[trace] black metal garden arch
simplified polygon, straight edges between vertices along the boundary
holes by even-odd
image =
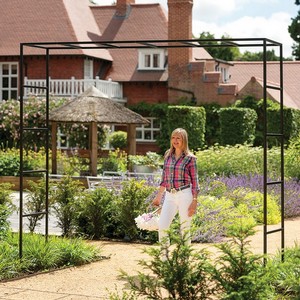
[[[281,43],[265,38],[232,38],[228,39],[199,39],[177,40],[142,40],[120,41],[105,41],[53,42],[44,42],[20,43],[20,147],[20,194],[19,239],[19,252],[20,258],[22,257],[23,231],[23,218],[32,215],[45,215],[45,238],[48,239],[48,232],[49,204],[48,198],[49,184],[49,139],[50,135],[49,114],[49,62],[51,51],[59,50],[84,49],[118,49],[122,52],[122,49],[161,48],[210,47],[259,47],[263,53],[263,87],[264,115],[263,126],[264,130],[263,149],[264,164],[263,179],[264,202],[263,205],[264,218],[263,233],[263,252],[267,255],[268,235],[277,232],[281,232],[281,242],[282,260],[285,242],[284,239],[284,140],[283,131],[284,127],[283,108],[283,48]],[[46,198],[45,211],[41,212],[34,212],[30,214],[23,214],[23,182],[25,174],[41,172],[45,173],[46,183]],[[46,93],[46,106],[45,127],[41,128],[28,128],[24,127],[23,117],[24,95],[24,88],[29,88],[44,89]],[[44,132],[45,136],[46,166],[44,170],[34,170],[24,171],[23,166],[24,133],[29,130]],[[26,48],[36,48],[44,50],[46,59],[45,72],[46,85],[44,87],[24,85],[24,57]],[[268,231],[267,222],[267,197],[268,187],[272,185],[280,185],[281,189],[281,220],[280,227],[274,230]],[[280,132],[276,133],[268,132],[267,123],[267,90],[278,90],[280,93]],[[280,141],[281,174],[279,181],[268,181],[268,138],[275,137]],[[280,55],[279,68],[280,85],[269,85],[267,81],[267,51],[270,47],[278,47]]]

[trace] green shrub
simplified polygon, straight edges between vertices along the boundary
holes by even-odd
[[[300,135],[296,138],[292,139],[290,143],[288,148],[285,153],[285,172],[286,176],[300,180]]]
[[[57,182],[56,187],[53,191],[53,204],[52,208],[57,219],[58,226],[61,228],[63,236],[72,236],[75,232],[76,227],[75,220],[78,213],[78,209],[84,187],[82,183],[78,180],[74,180],[68,175],[67,175]]]
[[[257,99],[252,96],[247,96],[242,100],[237,100],[234,105],[236,107],[245,108],[249,108],[255,110],[257,114],[256,128],[254,146],[263,146],[263,138],[265,113],[264,110],[264,100],[262,99],[258,101]],[[272,108],[278,109],[280,107],[278,103],[269,99],[267,99],[266,104],[267,109]]]
[[[0,176],[19,176],[20,172],[20,153],[19,149],[13,148],[8,148],[4,150],[0,150]],[[35,152],[31,150],[29,150],[23,154],[23,170],[30,170],[45,169],[45,154],[44,149],[41,148],[39,152]],[[34,175],[29,173],[27,176],[32,176]],[[38,176],[40,174],[35,173],[34,176]]]
[[[189,145],[190,149],[195,150],[195,151],[201,148],[205,145],[205,128],[206,120],[205,109],[202,107],[180,106],[169,106],[167,115],[168,123],[168,141],[170,140],[170,136],[173,130],[179,127],[184,128],[188,132],[189,140]],[[171,146],[169,144],[168,148]]]
[[[110,150],[107,158],[101,158],[98,160],[100,167],[98,171],[101,173],[105,171],[121,172],[125,172],[127,169],[127,153],[119,149],[117,149],[113,151]]]
[[[269,277],[266,269],[263,264],[263,257],[259,255],[254,255],[250,250],[249,244],[250,242],[249,238],[254,234],[253,225],[246,225],[240,222],[236,227],[232,228],[231,234],[232,238],[228,241],[216,246],[221,251],[212,261],[210,254],[204,250],[197,251],[190,245],[186,243],[186,236],[181,237],[178,233],[176,226],[171,226],[169,233],[169,237],[172,242],[172,246],[167,246],[167,256],[163,255],[165,251],[165,245],[153,248],[146,248],[145,252],[151,256],[152,260],[148,261],[142,260],[138,262],[146,272],[140,272],[134,276],[127,275],[129,274],[121,270],[121,276],[128,282],[130,290],[126,287],[121,296],[115,293],[110,295],[110,300],[125,299],[187,299],[191,300],[202,299],[220,299],[243,300],[277,299],[275,296],[274,289],[270,284]]]
[[[236,225],[242,218],[244,223],[252,226],[257,224],[253,216],[252,216],[250,208],[245,204],[243,211],[241,206],[235,208],[234,202],[229,198],[225,196],[224,197],[206,196],[200,196],[198,199],[201,204],[198,206],[197,211],[192,221],[193,241],[198,242],[202,242],[209,243],[221,241],[224,237],[229,236],[229,228]]]
[[[221,106],[220,104],[216,103],[207,103],[200,105],[205,108],[206,116],[205,138],[206,147],[207,146],[212,146],[215,144],[220,142],[220,128],[219,113]]]
[[[37,182],[32,181],[28,181],[29,189],[26,190],[27,194],[26,197],[26,201],[24,205],[24,214],[31,214],[37,212],[41,212],[45,211],[46,207],[46,179],[42,178]],[[40,225],[40,221],[45,217],[44,213],[39,215],[35,215],[29,216],[27,218],[29,222],[28,227],[30,232],[33,233],[36,227]],[[52,200],[51,195],[52,190],[51,187],[51,183],[49,183],[48,198],[48,203],[50,208],[51,204]]]
[[[100,168],[99,170],[101,174],[105,171],[120,172],[126,172],[127,170],[127,153],[119,149],[113,150],[115,151],[110,150],[108,153],[108,157],[99,159]]]
[[[121,131],[114,131],[109,137],[109,142],[114,149],[125,149],[127,145],[127,132]]]
[[[253,217],[258,224],[264,224],[263,202],[264,196],[261,192],[248,190],[244,188],[239,188],[232,193],[229,197],[233,202],[235,207],[243,206],[242,210],[246,215],[248,211]],[[281,219],[280,214],[280,210],[277,199],[272,196],[273,195],[267,194],[267,224],[271,225],[272,224],[278,224]],[[245,207],[246,204],[247,210]]]
[[[89,237],[94,239],[98,239],[102,237],[114,237],[116,233],[116,228],[120,225],[116,223],[115,213],[117,208],[114,204],[116,200],[117,195],[111,191],[105,188],[98,188],[91,191],[86,192],[79,205],[79,209],[78,214],[76,217],[77,231],[79,234],[83,234]]]
[[[200,178],[219,176],[226,176],[242,174],[246,175],[257,174],[263,174],[263,149],[259,147],[251,147],[243,145],[227,146],[226,147],[217,145],[208,149],[196,152],[197,159],[198,173]],[[275,147],[268,150],[268,176],[276,178],[280,176],[280,149]]]
[[[14,209],[11,196],[12,191],[11,189],[12,185],[8,183],[1,183],[0,186],[0,241],[1,241],[6,237],[8,233],[10,228],[10,224],[8,220],[8,218],[13,211]]]
[[[221,141],[220,141],[222,145],[229,145],[244,144],[253,145],[255,137],[255,130],[256,126],[257,116],[256,112],[252,109],[244,108],[239,108],[232,107],[228,108],[220,108],[220,133]]]
[[[163,163],[163,157],[157,153],[155,152],[148,151],[146,154],[147,155],[128,155],[128,161],[129,167],[132,171],[134,167],[135,166],[147,166],[152,168],[155,169],[159,168]]]
[[[143,213],[148,209],[149,203],[146,203],[146,199],[156,188],[146,185],[145,180],[139,181],[132,179],[133,180],[124,181],[122,190],[119,197],[116,202],[117,212],[117,217],[120,224],[120,235],[127,239],[131,240],[137,238],[139,234],[139,231],[135,223],[135,218],[142,213]]]
[[[300,111],[292,108],[283,107],[283,115],[284,125],[283,130],[284,140],[284,144],[289,145],[289,140],[299,135],[300,131]],[[268,132],[275,133],[281,133],[280,126],[280,107],[271,107],[267,109],[268,127]],[[276,146],[280,146],[280,139],[275,137],[268,137],[268,147]]]
[[[300,249],[299,244],[295,243],[294,247],[286,248],[284,250],[284,261],[282,261],[282,253],[278,252],[276,256],[272,259],[269,259],[267,263],[267,269],[269,280],[269,282],[274,288],[278,297],[277,299],[300,299]]]
[[[232,228],[230,234],[233,238],[226,243],[222,243],[216,246],[221,252],[220,256],[218,256],[214,265],[213,277],[216,281],[221,291],[219,295],[220,299],[245,300],[272,299],[273,291],[269,284],[266,270],[263,265],[262,260],[262,256],[253,254],[250,250],[250,242],[248,238],[254,234],[253,226],[246,225],[242,222],[237,226]]]
[[[197,251],[193,250],[192,247],[186,244],[186,237],[180,237],[177,232],[177,228],[169,231],[169,237],[173,242],[172,248],[170,247],[167,248],[168,255],[166,260],[162,259],[162,251],[161,247],[151,248],[145,249],[145,252],[152,257],[152,261],[149,262],[142,260],[138,263],[148,272],[146,273],[139,272],[137,276],[131,276],[122,270],[122,276],[129,284],[132,293],[128,294],[135,299],[187,299],[191,300],[202,299],[211,299],[218,294],[215,283],[212,278],[211,272],[212,268],[209,259],[209,254],[206,250]],[[111,295],[111,299],[121,299],[116,295]],[[130,298],[120,298],[123,299],[132,299]]]

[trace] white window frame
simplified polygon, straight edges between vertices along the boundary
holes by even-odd
[[[85,59],[84,62],[84,79],[93,79],[93,61],[90,59]]]
[[[12,99],[12,95],[12,93],[16,94],[16,98],[15,96],[13,99],[17,100],[18,98],[18,79],[19,75],[18,64],[17,62],[4,62],[0,63],[0,99],[3,100],[8,100]],[[3,74],[3,67],[4,65],[8,65],[8,74]],[[8,87],[3,87],[3,78],[7,78],[8,82]],[[3,99],[3,91],[7,92],[8,94],[8,99]],[[16,87],[12,87],[12,81],[13,79],[16,80]],[[15,66],[16,73],[13,73],[12,70],[13,69],[12,66]]]
[[[136,141],[139,142],[156,142],[156,140],[154,137],[154,133],[159,132],[161,129],[161,125],[158,126],[160,127],[154,127],[154,121],[158,120],[157,119],[157,118],[150,117],[146,117],[146,119],[150,121],[150,124],[148,125],[141,125],[140,127],[136,127],[136,134],[138,137],[138,133],[141,133],[141,138],[136,138]],[[147,133],[149,133],[150,131],[151,139],[145,139],[146,132]]]
[[[139,49],[139,58],[138,69],[141,70],[164,70],[165,68],[166,54],[166,50],[164,49]],[[159,56],[158,62],[158,66],[154,66],[154,56],[157,55]],[[150,64],[149,66],[145,65],[145,60],[148,55],[150,59]]]
[[[227,83],[228,82],[230,78],[229,73],[229,69],[225,67],[221,67],[219,66],[216,68],[216,72],[217,71],[221,72],[222,81],[223,83]]]
[[[69,141],[68,136],[64,133],[62,132],[60,127],[58,127],[57,132],[57,148],[60,149],[69,149]],[[62,146],[61,143],[62,138],[64,138],[66,142],[66,146]]]

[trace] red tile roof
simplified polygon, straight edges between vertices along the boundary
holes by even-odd
[[[92,7],[93,14],[101,32],[101,39],[109,41],[113,40],[117,41],[136,40],[152,40],[167,39],[168,33],[167,18],[161,6],[157,4],[132,4],[129,14],[125,17],[115,17],[116,5]],[[167,81],[167,71],[143,72],[137,71],[138,57],[138,49],[122,49],[120,50],[109,50],[113,58],[113,67],[109,75],[114,81]]]
[[[70,42],[84,40],[94,40],[99,39],[100,33],[89,7],[91,3],[87,0],[10,0],[1,2],[0,35],[0,56],[19,56],[20,43],[31,42],[49,42],[56,41],[60,42],[65,41]],[[111,56],[107,50],[98,50],[97,52],[88,50],[74,50],[70,51],[57,51],[58,54],[78,54],[89,55],[100,58],[111,60]],[[46,52],[36,49],[28,48],[25,54],[43,54]]]
[[[299,91],[300,85],[300,61],[284,61],[283,64],[283,73],[284,105],[286,106],[300,109],[300,95]],[[236,83],[238,86],[238,90],[240,90],[254,77],[258,83],[262,85],[263,73],[263,62],[233,62],[234,66],[229,69],[229,73],[231,76],[229,83]],[[267,67],[267,77],[268,85],[272,85],[279,86],[280,81],[279,66],[279,62],[268,62]],[[276,101],[280,102],[279,91],[270,89],[269,89],[267,91]]]
[[[117,41],[136,40],[164,40],[168,39],[168,24],[167,13],[160,4],[131,4],[131,7],[126,17],[118,17],[115,15],[116,5],[92,7],[93,14],[102,34],[102,40],[113,40]],[[137,71],[138,57],[138,49],[123,49],[121,50],[110,50],[113,60],[113,67],[109,75],[114,81],[166,81],[169,77],[167,71]],[[194,55],[194,59],[211,59],[212,57],[202,48],[195,48],[193,51]]]

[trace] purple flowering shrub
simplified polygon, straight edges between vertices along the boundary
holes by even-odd
[[[253,191],[258,191],[263,193],[263,175],[253,174],[251,175],[243,175],[221,176],[214,179],[221,182],[226,185],[227,189],[227,194],[239,188],[249,189]],[[299,181],[293,178],[289,178],[284,180],[284,198],[285,202],[284,205],[285,217],[288,218],[293,217],[300,216],[300,185]],[[276,197],[278,202],[280,201],[281,189],[280,185],[272,185],[268,187],[268,194]],[[269,178],[268,181],[272,181]]]
[[[249,189],[242,188],[238,188],[232,192],[228,197],[233,201],[235,207],[244,206],[248,209],[250,214],[252,215],[257,224],[263,224],[263,193],[256,191],[252,191]],[[278,224],[280,221],[280,211],[279,206],[275,197],[269,194],[267,196],[267,224],[271,225],[272,224]]]
[[[192,227],[193,236],[192,240],[196,242],[212,243],[216,242],[220,242],[226,235],[226,228],[225,221],[227,218],[227,214],[229,214],[231,210],[232,204],[221,201],[217,198],[212,196],[202,196],[198,199],[200,204],[198,207],[197,212],[193,218]]]
[[[236,207],[232,200],[225,197],[207,196],[200,196],[198,200],[200,204],[197,209],[197,212],[193,218],[192,224],[192,228],[193,236],[192,240],[196,242],[213,243],[222,241],[224,237],[228,236],[228,229],[235,225],[242,220],[248,224],[254,225],[256,224],[254,219],[246,205],[241,205]]]

